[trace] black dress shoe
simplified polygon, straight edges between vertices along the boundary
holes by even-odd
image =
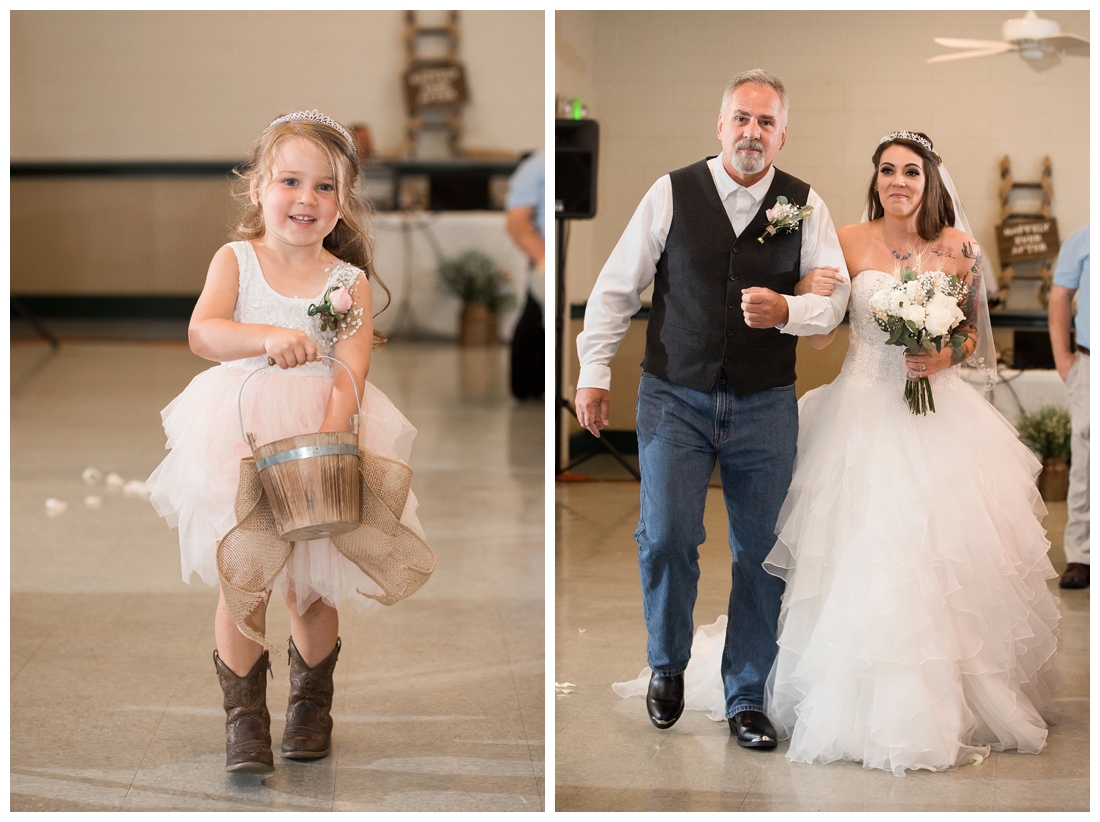
[[[1068,563],[1066,569],[1061,578],[1059,583],[1059,587],[1065,589],[1081,589],[1088,588],[1090,583],[1090,565],[1079,563]]]
[[[684,674],[672,675],[664,675],[653,673],[650,680],[646,703],[649,716],[653,724],[660,729],[669,729],[680,717],[684,708]]]
[[[767,750],[774,749],[777,745],[777,734],[772,724],[762,712],[746,710],[738,713],[728,720],[731,733],[736,739],[739,746],[747,748]]]

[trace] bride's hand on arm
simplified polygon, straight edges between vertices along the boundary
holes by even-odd
[[[825,267],[812,269],[795,285],[794,294],[798,296],[809,293],[827,297],[831,296],[835,288],[839,275],[839,267]]]
[[[799,296],[805,294],[814,294],[826,297],[832,296],[840,276],[838,267],[823,267],[809,270],[806,275],[799,280],[794,289],[794,295]],[[831,343],[836,335],[836,327],[828,333],[808,336],[809,343],[816,349],[823,349]]]
[[[353,334],[347,334],[352,329],[338,330],[332,356],[347,366],[354,376],[354,381],[340,365],[333,363],[333,385],[320,432],[351,432],[351,417],[359,413],[356,400],[356,391],[362,401],[374,343],[372,300],[370,285],[361,273],[354,287],[352,311],[362,310],[362,313],[348,313],[349,326],[356,320],[360,321]]]

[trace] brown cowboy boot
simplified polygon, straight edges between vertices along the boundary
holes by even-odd
[[[268,651],[264,652],[246,676],[239,677],[223,663],[215,649],[213,656],[219,680],[224,696],[224,708],[226,712],[226,771],[248,773],[270,773],[274,771],[270,732],[270,716],[266,704],[266,674],[270,669]]]
[[[313,759],[325,757],[330,753],[333,723],[330,714],[334,689],[333,682],[333,672],[341,646],[339,637],[334,649],[326,659],[313,668],[309,668],[298,652],[292,638],[289,640],[288,657],[291,684],[285,728],[281,748],[283,757],[291,759]]]

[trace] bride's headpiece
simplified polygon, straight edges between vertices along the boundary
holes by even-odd
[[[926,138],[918,134],[907,131],[896,131],[882,137],[879,143],[880,145],[884,143],[902,139],[917,143],[923,146],[930,152],[934,153],[932,143]]]
[[[282,116],[272,121],[264,131],[265,134],[278,124],[286,122],[305,120],[320,123],[332,128],[340,133],[354,150],[355,144],[350,134],[338,122],[314,109],[310,111],[297,111]]]

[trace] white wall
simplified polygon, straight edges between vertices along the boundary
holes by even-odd
[[[600,126],[599,213],[591,223],[574,223],[574,245],[568,258],[567,291],[570,302],[582,302],[642,195],[659,175],[719,151],[715,129],[722,92],[730,76],[757,66],[778,75],[787,87],[790,104],[788,140],[775,165],[809,181],[826,201],[837,225],[858,221],[871,171],[870,157],[881,136],[899,128],[929,133],[957,183],[975,235],[995,264],[994,226],[999,220],[998,163],[1008,153],[1017,181],[1038,180],[1042,156],[1052,156],[1055,210],[1063,238],[1089,220],[1089,59],[1067,57],[1051,70],[1038,72],[1012,54],[928,66],[925,58],[948,51],[932,42],[936,35],[1000,40],[1002,20],[1023,15],[1021,11],[837,12],[564,12],[557,12],[556,81],[559,93],[581,94]],[[1089,36],[1088,11],[1042,12],[1061,24],[1063,31]]]
[[[48,12],[15,11],[10,14],[11,74],[11,160],[231,160],[241,158],[273,117],[285,111],[316,108],[344,123],[365,121],[372,129],[377,150],[398,151],[403,141],[405,116],[401,80],[404,64],[404,11]],[[544,15],[542,11],[465,11],[460,13],[461,55],[472,96],[463,116],[466,147],[521,152],[544,143]]]

